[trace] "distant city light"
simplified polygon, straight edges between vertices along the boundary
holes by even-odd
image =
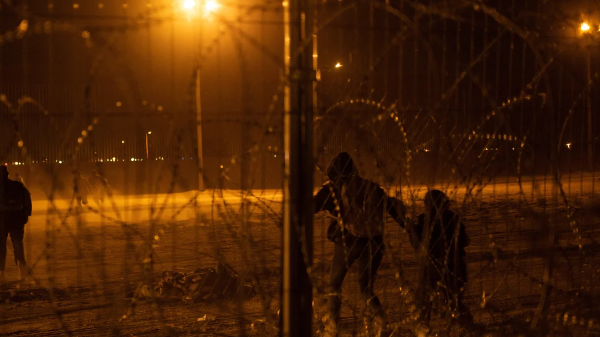
[[[135,158],[131,158],[131,161],[135,161]]]
[[[573,145],[571,143],[567,143],[565,144],[568,149],[571,149],[571,145]]]
[[[122,141],[123,145],[125,142],[123,139]]]
[[[150,131],[148,131],[148,134],[151,135],[153,133]]]
[[[582,23],[580,28],[582,32],[586,32],[590,30],[590,27],[588,23],[586,22],[584,22]]]
[[[335,68],[339,68],[342,67],[342,64],[338,62],[337,64],[336,62]]]

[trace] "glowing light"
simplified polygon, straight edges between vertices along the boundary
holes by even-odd
[[[195,1],[191,0],[187,0],[183,2],[183,8],[187,10],[192,10],[196,5]]]
[[[122,141],[123,145],[125,142],[123,139]]]
[[[568,149],[571,149],[571,145],[573,145],[571,143],[567,143],[565,144]]]
[[[336,62],[335,68],[339,68],[342,67],[342,64],[338,62],[337,64]]]
[[[162,106],[158,106],[157,109],[159,111],[163,111],[163,107]]]
[[[218,9],[220,6],[217,1],[212,0],[208,0],[205,4],[205,11],[209,13],[214,11]]]
[[[113,157],[112,160],[115,161],[116,159],[116,157]]]
[[[131,158],[131,161],[135,161],[135,158]]]
[[[19,140],[18,143],[18,147],[21,148],[23,147],[24,143],[22,140]]]
[[[587,22],[583,22],[581,25],[580,29],[582,32],[586,32],[590,30],[590,27],[588,23]]]
[[[116,106],[119,107],[123,106],[122,105],[122,104],[119,100],[117,103],[116,101]]]
[[[148,134],[151,135],[153,133],[150,131],[148,131]]]
[[[58,163],[61,164],[62,164],[62,161],[59,160]]]

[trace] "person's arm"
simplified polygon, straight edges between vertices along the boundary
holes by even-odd
[[[405,218],[406,210],[404,205],[402,201],[395,198],[387,196],[387,213],[403,228],[405,228]]]
[[[315,214],[321,211],[328,211],[331,213],[335,209],[335,205],[333,201],[333,197],[331,194],[329,183],[325,183],[317,193],[314,197],[314,212]]]
[[[410,240],[411,246],[417,251],[420,246],[422,238],[422,233],[424,225],[425,215],[421,214],[418,218],[416,222],[414,221],[407,221],[406,226],[406,230]]]

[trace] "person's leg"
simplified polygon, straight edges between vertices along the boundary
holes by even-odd
[[[374,293],[374,284],[377,272],[381,264],[383,257],[383,241],[381,237],[377,237],[368,241],[362,253],[359,258],[359,283],[361,294],[366,303],[372,310],[374,314],[382,318],[384,313],[382,311],[381,304],[378,298]]]
[[[346,244],[342,241],[335,244],[334,256],[333,259],[329,285],[329,309],[330,319],[336,326],[340,318],[341,303],[342,303],[341,293],[343,281],[347,273],[349,268],[355,260],[357,256],[357,252],[361,247],[357,247],[357,241],[349,235],[346,238]]]
[[[455,280],[456,287],[453,289],[454,295],[454,301],[453,306],[456,310],[460,320],[463,321],[472,323],[473,319],[469,311],[467,306],[463,303],[463,296],[467,281],[467,270],[466,263],[459,259]]]
[[[23,240],[24,236],[24,224],[15,224],[11,226],[11,227],[9,232],[13,246],[15,261],[19,268],[20,274],[21,279],[25,279],[28,275],[27,265],[26,262],[25,257]]]
[[[418,319],[420,323],[428,327],[431,315],[433,304],[432,298],[437,298],[438,282],[442,279],[439,271],[437,267],[431,263],[429,263],[423,267],[424,269],[421,275],[421,279],[417,281],[417,289],[415,293],[415,304],[419,314]]]

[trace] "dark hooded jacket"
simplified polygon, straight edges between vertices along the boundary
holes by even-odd
[[[438,265],[442,266],[448,253],[448,264],[451,270],[456,263],[462,264],[462,261],[465,255],[465,247],[469,245],[469,238],[466,233],[465,226],[461,223],[458,215],[449,209],[449,201],[446,195],[442,192],[438,190],[430,190],[425,197],[425,202],[428,214],[421,214],[414,229],[419,241],[420,242],[412,244],[416,249],[423,239],[424,227],[430,225],[429,254]]]
[[[346,230],[351,234],[358,237],[370,237],[383,235],[383,229],[387,213],[391,216],[403,227],[404,207],[401,201],[388,196],[378,184],[358,176],[358,171],[349,153],[343,152],[334,157],[326,173],[329,179],[321,188],[315,197],[315,213],[322,211],[328,211],[337,221],[342,230]]]
[[[0,177],[1,181],[0,182],[0,221],[9,224],[17,224],[21,225],[27,223],[29,217],[32,213],[32,206],[31,197],[29,192],[22,183],[4,177]],[[8,174],[6,169],[4,166],[2,174]]]

